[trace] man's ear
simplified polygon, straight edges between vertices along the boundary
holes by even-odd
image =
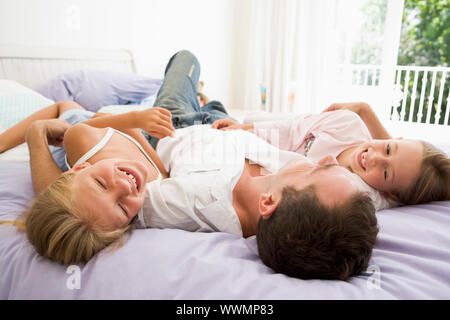
[[[83,163],[78,164],[73,167],[67,171],[62,173],[62,175],[64,175],[75,172],[82,170],[90,166],[91,166],[91,164],[87,162],[83,162]]]
[[[259,196],[259,203],[258,210],[259,208],[259,213],[263,219],[265,219],[269,218],[276,209],[278,205],[279,201],[276,199],[272,193],[264,193]]]
[[[380,194],[383,195],[383,196],[395,201],[399,201],[397,196],[389,192],[384,191],[380,191]]]

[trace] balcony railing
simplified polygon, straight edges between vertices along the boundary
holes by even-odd
[[[396,66],[395,69],[394,81],[391,85],[385,86],[386,90],[378,93],[384,95],[391,95],[392,98],[386,107],[390,109],[389,120],[411,123],[419,123],[433,125],[449,126],[450,100],[450,92],[448,84],[450,81],[450,68],[444,67]],[[374,88],[379,88],[381,84],[381,67],[374,65],[344,65],[339,68],[338,77],[338,82],[342,85],[367,89]]]
[[[391,112],[392,119],[401,121],[440,125],[449,125],[449,116],[450,108],[449,89],[447,83],[448,81],[450,68],[440,67],[416,67],[398,66],[396,70],[394,90],[394,99]]]

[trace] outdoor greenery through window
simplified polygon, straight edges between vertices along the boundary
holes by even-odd
[[[450,2],[446,0],[404,0],[404,6],[400,42],[398,53],[398,65],[396,77],[396,89],[400,98],[397,105],[392,108],[392,116],[404,121],[449,125],[448,109],[450,74],[448,67],[450,56]],[[407,89],[407,95],[403,94]]]

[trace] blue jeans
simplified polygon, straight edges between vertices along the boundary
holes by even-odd
[[[230,117],[222,104],[218,101],[214,100],[202,107],[200,107],[197,96],[197,89],[200,73],[200,65],[196,57],[189,51],[184,50],[178,52],[170,58],[165,70],[165,74],[163,82],[158,92],[154,105],[165,108],[172,113],[172,122],[175,129],[191,126],[195,124],[212,124],[216,119],[229,118],[234,119]],[[158,139],[143,132],[151,145],[155,148]]]

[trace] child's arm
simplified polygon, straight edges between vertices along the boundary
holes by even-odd
[[[97,113],[90,119],[82,123],[87,124],[93,127],[111,127],[117,130],[119,130],[127,134],[132,137],[142,146],[144,150],[152,159],[164,178],[168,178],[168,174],[165,169],[159,157],[156,152],[141,132],[140,129],[136,129],[136,126],[140,123],[135,119],[141,119],[139,112],[131,112],[123,114],[117,115],[113,115],[105,113]]]
[[[92,127],[101,128],[111,127],[120,131],[124,131],[128,129],[136,128],[138,124],[137,125],[137,120],[138,116],[137,111],[126,112],[128,113],[117,114],[101,113],[97,113],[89,119],[81,122]]]
[[[34,121],[28,128],[26,134],[26,141],[29,149],[30,157],[30,164],[33,188],[37,195],[41,192],[61,176],[62,171],[55,162],[49,149],[49,145],[60,145],[66,131],[70,126],[70,124],[63,120],[55,119],[47,120]]]
[[[53,119],[57,118],[64,112],[70,109],[79,109],[84,110],[84,108],[74,102],[70,101],[65,101],[61,102],[58,102],[40,110],[13,126],[0,135],[0,153],[1,153],[17,146],[25,142],[25,135],[29,126],[35,121],[38,120]]]
[[[354,112],[358,114],[366,125],[373,139],[378,139],[382,140],[387,139],[393,139],[390,135],[379,120],[377,116],[368,103],[360,102],[354,102],[352,103],[338,103],[330,105],[324,112],[328,111],[341,110],[349,110]]]
[[[212,128],[223,130],[240,130],[238,129],[249,131],[271,144],[282,150],[295,151],[298,147],[296,143],[299,140],[297,135],[292,135],[291,132],[294,131],[300,119],[289,119],[259,122],[247,124],[240,124],[230,119],[225,118],[217,120],[212,124]]]
[[[166,136],[171,136],[174,134],[175,130],[172,124],[170,111],[166,109],[158,107],[153,107],[143,111],[133,111],[121,114],[114,115],[108,114],[104,114],[101,116],[94,116],[90,119],[83,122],[88,125],[99,128],[110,127],[122,131],[129,129],[138,128],[142,129],[151,135],[158,138],[162,138]]]

